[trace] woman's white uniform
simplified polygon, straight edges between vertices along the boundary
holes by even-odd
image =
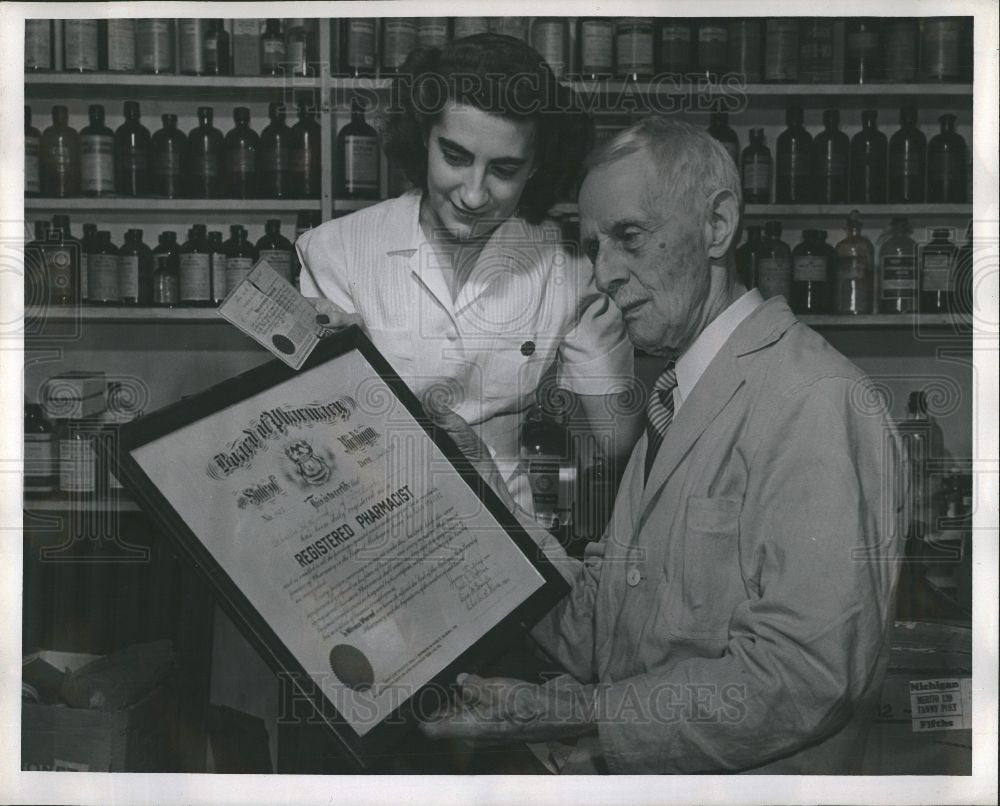
[[[450,258],[428,242],[419,223],[420,191],[412,191],[304,233],[295,244],[303,267],[300,282],[303,295],[326,298],[345,311],[361,315],[376,346],[418,397],[431,391],[474,427],[493,454],[516,501],[530,513],[533,509],[527,478],[518,465],[520,426],[545,371],[556,361],[558,385],[581,395],[603,395],[621,391],[634,375],[633,349],[626,335],[619,310],[594,287],[592,270],[587,260],[573,257],[562,247],[559,229],[552,221],[533,226],[518,217],[509,218],[494,231],[455,300],[444,272],[450,270]]]

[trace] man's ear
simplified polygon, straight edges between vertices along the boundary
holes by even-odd
[[[708,219],[705,225],[706,242],[709,258],[716,260],[722,260],[729,250],[732,242],[738,230],[740,221],[740,205],[734,193],[727,189],[719,189],[708,199]]]

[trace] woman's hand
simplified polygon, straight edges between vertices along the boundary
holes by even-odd
[[[317,311],[316,322],[320,338],[352,325],[357,325],[367,332],[363,318],[359,315],[345,312],[332,302],[324,298],[307,298]]]

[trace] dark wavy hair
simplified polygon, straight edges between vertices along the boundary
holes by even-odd
[[[518,211],[529,223],[539,223],[559,197],[573,187],[580,175],[582,162],[593,142],[593,125],[589,116],[581,110],[575,92],[559,83],[553,72],[538,52],[517,38],[495,34],[479,34],[450,42],[442,48],[417,49],[410,53],[394,84],[392,104],[384,129],[384,148],[387,156],[397,164],[414,184],[426,189],[427,167],[426,137],[449,103],[468,105],[510,119],[535,121],[536,169],[523,190]]]

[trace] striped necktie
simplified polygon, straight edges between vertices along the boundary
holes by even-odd
[[[654,460],[673,417],[674,411],[673,391],[677,384],[674,361],[669,361],[655,383],[647,404],[647,421],[646,425],[647,443],[644,480],[647,480]]]

